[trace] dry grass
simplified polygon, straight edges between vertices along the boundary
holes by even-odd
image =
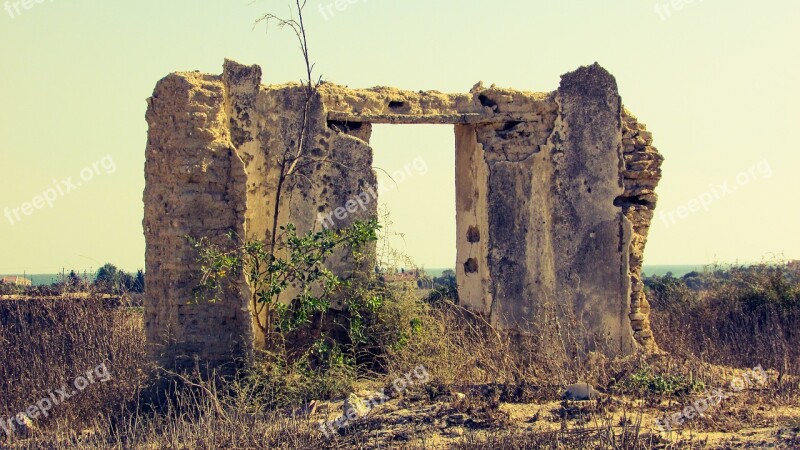
[[[55,410],[51,419],[35,421],[37,428],[30,438],[0,436],[0,448],[169,449],[441,448],[476,449],[500,448],[597,449],[706,448],[701,439],[680,435],[668,441],[653,429],[652,417],[679,410],[702,394],[704,387],[725,386],[734,372],[708,363],[728,362],[743,367],[781,363],[782,382],[728,399],[713,413],[685,424],[690,433],[739,430],[742,426],[780,427],[786,439],[797,439],[798,416],[780,412],[800,401],[794,369],[777,351],[792,352],[794,308],[778,314],[775,302],[766,302],[762,313],[747,318],[734,306],[743,293],[741,284],[720,284],[704,295],[716,310],[697,301],[662,306],[653,321],[661,346],[674,354],[610,361],[595,354],[579,359],[569,355],[576,342],[561,342],[553,352],[551,330],[542,326],[539,334],[520,338],[500,335],[478,317],[449,302],[440,300],[433,305],[418,301],[409,292],[399,291],[368,322],[370,341],[356,357],[359,366],[328,365],[325,370],[314,370],[300,362],[265,359],[235,380],[209,380],[155,371],[147,367],[140,310],[110,306],[97,299],[63,301],[56,299],[0,302],[0,351],[3,356],[0,419],[11,416],[92,367],[106,361],[114,380],[93,385]],[[363,385],[380,386],[422,364],[432,378],[395,401],[385,412],[326,439],[318,429],[318,417],[295,414],[306,402],[339,398]],[[564,384],[587,380],[609,396],[584,404],[559,402]],[[512,420],[502,405],[552,404],[552,410]],[[457,428],[461,436],[447,440],[441,436]],[[770,286],[764,278],[752,286]],[[760,336],[759,330],[769,330],[769,337]],[[747,359],[754,354],[767,359]]]
[[[606,358],[593,352],[584,358],[573,358],[569,349],[577,345],[570,336],[554,345],[552,336],[559,335],[552,325],[544,320],[530,327],[535,332],[524,337],[499,333],[481,317],[448,300],[439,301],[432,305],[416,301],[411,293],[402,291],[395,294],[396,300],[382,312],[382,324],[400,324],[401,332],[412,337],[400,345],[386,345],[382,347],[389,356],[389,373],[403,373],[420,364],[425,365],[435,381],[443,385],[468,385],[473,384],[534,382],[544,386],[557,386],[586,381],[603,384],[608,382],[614,369]],[[391,336],[396,335],[398,331],[381,329],[377,333]],[[416,321],[419,326],[413,327],[406,325]]]
[[[0,419],[12,416],[50,394],[55,389],[71,385],[75,379],[104,363],[114,381],[107,383],[94,383],[62,405],[56,406],[51,417],[41,419],[37,425],[46,428],[79,428],[123,405],[144,383],[148,373],[141,313],[111,306],[101,299],[67,300],[49,299],[7,300],[0,301],[0,353],[3,359],[0,370],[3,389],[0,398]]]
[[[651,318],[655,338],[661,348],[671,354],[686,358],[696,357],[717,364],[738,367],[752,367],[759,365],[777,370],[782,375],[800,375],[800,283],[797,274],[791,272],[784,266],[761,265],[747,268],[739,267],[682,279],[658,279],[650,296],[653,307]]]

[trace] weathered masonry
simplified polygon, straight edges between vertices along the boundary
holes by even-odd
[[[458,289],[462,305],[486,315],[500,329],[524,332],[545,320],[581,336],[587,351],[600,350],[610,354],[628,354],[639,348],[655,349],[648,320],[649,308],[641,280],[642,256],[657,197],[654,190],[660,178],[662,158],[653,146],[651,134],[622,106],[615,79],[597,64],[564,75],[557,92],[533,93],[478,85],[469,93],[410,92],[389,88],[358,90],[323,83],[309,104],[305,146],[309,157],[276,205],[279,155],[297,146],[306,106],[306,91],[298,84],[261,86],[261,68],[226,61],[221,77],[193,72],[172,74],[159,81],[147,107],[149,130],[146,159],[145,219],[147,286],[146,327],[152,353],[160,364],[181,367],[196,360],[216,366],[247,357],[261,340],[253,325],[247,296],[232,294],[221,302],[189,304],[198,279],[196,255],[184,236],[204,236],[221,241],[230,230],[249,239],[269,239],[273,233],[274,211],[278,211],[278,224],[295,223],[300,233],[320,227],[319,215],[345,205],[376,182],[369,143],[372,124],[447,124],[455,127]],[[342,227],[375,214],[376,201],[336,224]]]

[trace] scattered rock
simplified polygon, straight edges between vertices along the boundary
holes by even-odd
[[[371,411],[371,407],[358,396],[354,393],[351,393],[345,400],[343,403],[343,415],[348,421],[352,421],[360,419],[366,416]]]
[[[593,386],[587,383],[576,383],[578,384],[573,384],[566,387],[566,391],[563,397],[564,399],[578,401],[584,401],[597,398],[600,394]]]

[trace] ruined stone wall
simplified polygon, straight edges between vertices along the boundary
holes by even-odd
[[[661,157],[651,145],[652,138],[621,105],[614,78],[597,64],[563,76],[560,89],[551,93],[531,93],[478,85],[469,93],[411,92],[388,88],[357,90],[324,83],[307,104],[305,88],[296,84],[262,86],[260,68],[226,61],[222,77],[181,72],[160,81],[149,104],[145,233],[147,242],[148,298],[146,308],[148,337],[159,360],[197,357],[215,364],[229,355],[245,356],[264,336],[252,319],[248,288],[244,284],[220,304],[187,305],[198,270],[183,236],[220,238],[228,230],[250,239],[271,240],[276,226],[295,223],[300,233],[326,226],[338,228],[375,216],[377,205],[370,139],[372,124],[446,124],[455,127],[457,254],[456,268],[461,302],[468,308],[487,315],[498,328],[526,332],[548,323],[582,341],[580,352],[597,350],[612,354],[629,354],[639,346],[655,349],[647,318],[649,310],[641,285],[642,255],[656,197],[653,191],[660,177]],[[301,148],[305,155],[292,177],[281,179],[280,155]],[[350,268],[342,255],[335,255],[329,267],[345,276]],[[276,198],[279,184],[284,195]]]
[[[656,187],[661,178],[661,165],[664,157],[653,146],[653,136],[627,109],[623,109],[622,118],[622,137],[625,166],[623,173],[625,190],[624,195],[617,201],[634,227],[630,249],[631,303],[630,308],[630,320],[637,342],[646,348],[652,350],[656,348],[649,322],[650,306],[645,296],[642,278],[642,267],[646,242],[657,201]]]
[[[581,343],[577,353],[600,351],[607,354],[630,354],[636,346],[629,316],[632,278],[628,271],[633,225],[617,203],[624,192],[622,169],[621,103],[615,80],[604,70],[596,65],[565,75],[557,92],[531,101],[512,91],[484,90],[478,95],[498,113],[526,112],[526,120],[477,125],[475,134],[480,150],[472,157],[472,172],[485,179],[478,191],[485,192],[486,223],[481,230],[488,240],[484,262],[480,251],[473,247],[458,260],[465,302],[476,309],[491,312],[491,321],[502,328],[524,332],[537,330],[551,336],[562,336],[565,341]],[[473,296],[471,284],[474,278],[488,279],[488,294],[482,298]],[[481,271],[482,263],[488,264],[488,269]],[[484,303],[470,304],[473,299]]]

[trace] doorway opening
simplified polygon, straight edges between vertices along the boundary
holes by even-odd
[[[404,271],[422,269],[431,277],[440,277],[445,270],[454,270],[457,248],[456,239],[455,142],[453,127],[449,125],[382,125],[374,124],[370,144],[373,149],[373,165],[377,175],[379,190],[379,219],[383,227],[378,245],[379,264],[386,270]]]

